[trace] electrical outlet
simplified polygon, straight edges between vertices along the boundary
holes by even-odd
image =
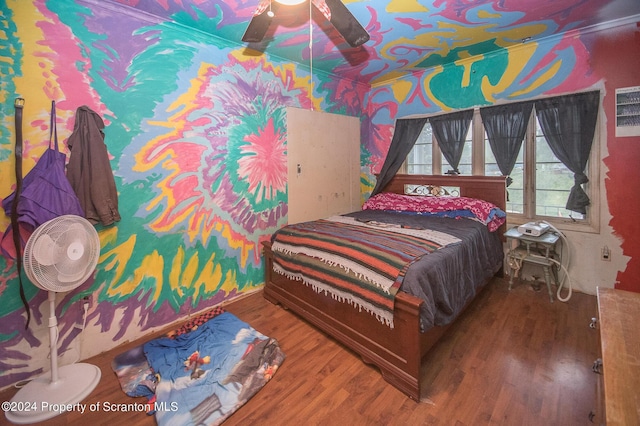
[[[93,303],[91,299],[91,296],[86,296],[82,298],[82,304],[83,308],[88,309],[90,308]]]
[[[606,246],[604,246],[601,250],[601,260],[604,261],[611,261],[611,253],[608,247]]]
[[[81,315],[74,327],[82,331],[84,330],[89,310],[92,304],[92,299],[90,296],[86,296],[79,299],[81,310]]]

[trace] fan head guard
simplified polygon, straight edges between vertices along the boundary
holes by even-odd
[[[62,292],[70,291],[85,282],[94,271],[97,264],[100,252],[100,241],[97,231],[89,221],[82,217],[75,215],[63,215],[46,222],[38,227],[33,233],[26,244],[23,257],[24,269],[27,276],[32,283],[43,290]]]

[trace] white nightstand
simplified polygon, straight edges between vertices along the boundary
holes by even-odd
[[[557,248],[559,237],[556,233],[549,231],[539,236],[533,236],[520,233],[516,227],[510,229],[504,234],[506,238],[509,249],[506,255],[509,268],[509,289],[513,288],[512,287],[514,275],[518,275],[523,263],[527,263],[542,266],[545,280],[551,302],[554,301],[553,293],[551,289],[551,275],[558,286],[558,273],[560,258],[560,252]],[[518,243],[514,246],[514,241]]]

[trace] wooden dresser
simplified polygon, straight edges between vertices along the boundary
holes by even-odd
[[[640,425],[640,293],[604,288],[598,288],[597,293],[602,365],[601,369],[603,386],[600,395],[599,407],[604,408],[604,413],[597,413],[598,421],[610,425]]]

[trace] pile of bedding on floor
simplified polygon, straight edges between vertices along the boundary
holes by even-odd
[[[159,425],[175,425],[198,424],[215,425],[220,424],[247,401],[270,380],[285,358],[276,340],[263,335],[232,314],[218,307],[195,318],[180,328],[117,356],[112,363],[112,367],[118,378],[124,392],[131,397],[148,397],[148,414],[154,414]]]

